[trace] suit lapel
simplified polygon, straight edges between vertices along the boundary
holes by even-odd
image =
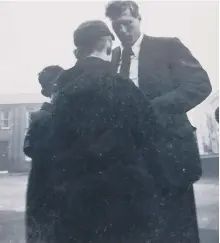
[[[117,71],[120,59],[121,53],[120,47],[119,46],[117,47],[113,50],[111,64],[112,62],[113,68],[113,69],[117,74]]]
[[[141,44],[140,49],[139,55],[138,68],[138,75],[139,81],[145,79],[145,74],[149,73],[150,62],[150,58],[149,58],[151,54],[151,41],[149,36],[144,35],[144,37]]]

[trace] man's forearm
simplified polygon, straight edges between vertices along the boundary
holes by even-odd
[[[187,112],[195,107],[208,97],[212,90],[209,78],[206,71],[202,67],[196,58],[195,59],[187,47],[186,48],[178,38],[173,38],[170,42],[169,52],[170,64],[169,63],[170,71],[170,77],[174,86],[172,91],[167,93],[152,100],[152,104],[157,111],[161,112],[165,112],[171,114],[181,114]]]
[[[211,92],[211,87],[209,83],[209,82],[202,84],[201,86],[196,89],[190,89],[190,87],[186,90],[179,88],[176,89],[161,96],[157,97],[151,101],[153,107],[160,112],[165,112],[171,114],[181,114],[185,113],[189,111],[198,105],[204,100],[206,99]]]

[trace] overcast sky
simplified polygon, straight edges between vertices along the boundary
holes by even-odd
[[[74,1],[65,3],[57,2],[0,2],[0,60],[1,64],[0,73],[0,93],[40,93],[40,87],[37,81],[37,73],[47,65],[58,64],[65,68],[71,67],[75,62],[72,52],[74,48],[72,38],[73,30],[83,21],[90,19],[99,19],[106,20],[104,16],[104,9],[107,1],[91,2],[79,2]],[[218,39],[218,13],[217,2],[182,2],[173,1],[169,2],[139,2],[142,18],[142,28],[144,33],[155,36],[178,36],[182,41],[192,52],[208,72],[213,86],[214,91],[218,86]]]

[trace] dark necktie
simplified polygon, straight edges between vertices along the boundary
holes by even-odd
[[[119,72],[121,76],[125,78],[129,78],[130,71],[131,57],[133,54],[132,48],[130,47],[125,47],[122,52],[121,59],[122,62],[121,63],[120,72]]]

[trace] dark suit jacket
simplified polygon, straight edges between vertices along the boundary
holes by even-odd
[[[170,136],[168,140],[162,142],[162,147],[164,151],[163,159],[170,160],[165,164],[167,168],[167,176],[177,185],[185,184],[187,182],[193,182],[199,179],[201,172],[201,166],[197,146],[193,134],[193,128],[188,119],[186,113],[187,112],[202,102],[211,92],[211,86],[208,75],[191,53],[181,42],[178,38],[168,38],[150,37],[145,35],[141,44],[139,58],[138,75],[139,73],[139,87],[151,101],[160,121],[164,128],[168,131]],[[120,56],[120,46],[113,51],[112,62],[116,70],[118,63]],[[172,168],[166,164],[172,160]],[[175,162],[176,169],[173,168]]]

